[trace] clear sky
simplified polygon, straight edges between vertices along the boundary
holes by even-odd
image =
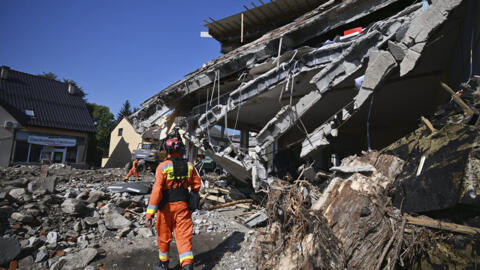
[[[87,92],[87,101],[108,106],[115,115],[125,100],[130,100],[131,104],[138,107],[140,103],[199,67],[205,62],[220,56],[220,45],[216,40],[209,38],[200,38],[200,31],[207,31],[202,20],[209,17],[220,19],[234,14],[243,10],[243,4],[248,5],[250,1],[240,0],[75,0],[1,0],[0,5],[0,65],[7,65],[13,69],[33,74],[52,72],[63,78],[73,79]]]

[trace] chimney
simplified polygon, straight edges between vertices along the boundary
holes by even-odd
[[[7,80],[8,79],[8,75],[10,68],[11,67],[5,66],[1,66],[0,69],[0,78],[4,80]]]
[[[68,93],[72,95],[76,95],[78,92],[77,87],[70,83],[68,85]]]

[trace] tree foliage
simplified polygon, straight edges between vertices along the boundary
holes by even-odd
[[[93,103],[88,103],[87,106],[89,112],[93,119],[97,129],[97,132],[95,136],[96,142],[96,161],[98,166],[102,156],[107,156],[109,147],[110,138],[110,134],[116,124],[115,118],[108,107],[100,105]]]
[[[117,122],[119,122],[125,117],[127,117],[133,113],[129,100],[126,100],[123,104],[120,110],[117,115]]]
[[[38,74],[38,76],[50,79],[57,80],[58,82],[58,76],[55,74],[51,72],[44,72],[40,74]]]

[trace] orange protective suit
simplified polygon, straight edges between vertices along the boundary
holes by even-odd
[[[156,227],[158,234],[159,259],[164,262],[169,260],[168,254],[170,243],[172,239],[172,231],[174,231],[179,255],[180,263],[182,267],[189,264],[193,264],[192,242],[191,241],[193,234],[193,225],[189,208],[187,202],[183,201],[167,202],[160,210],[158,208],[163,196],[162,192],[171,188],[173,179],[173,162],[170,160],[166,160],[159,165],[156,170],[156,178],[147,210],[147,219],[151,219],[157,213],[157,220]],[[188,173],[186,181],[183,187],[187,190],[189,186],[193,192],[198,192],[201,187],[201,181],[196,171],[191,162],[188,162]]]
[[[125,178],[125,180],[128,180],[133,173],[138,181],[139,175],[137,170],[138,160],[138,159],[137,159],[133,162],[132,167],[129,172]]]

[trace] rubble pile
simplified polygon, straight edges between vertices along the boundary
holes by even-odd
[[[260,269],[393,269],[397,267],[412,269],[436,269],[447,266],[451,268],[474,269],[479,262],[477,257],[480,250],[480,206],[479,201],[480,179],[478,147],[480,130],[478,118],[479,99],[467,98],[480,96],[480,87],[476,79],[471,79],[463,91],[467,106],[463,110],[453,101],[441,106],[434,116],[433,126],[425,117],[422,126],[381,151],[368,151],[359,156],[350,156],[343,159],[341,164],[330,169],[334,174],[325,183],[311,182],[303,180],[289,181],[278,180],[271,184],[266,205],[269,226],[257,232],[258,253]],[[473,114],[467,114],[468,108],[473,108]]]
[[[116,182],[124,178],[124,169],[78,170],[64,165],[56,164],[48,168],[48,176],[42,177],[42,168],[37,166],[16,166],[0,170],[0,269],[15,264],[20,269],[86,269],[108,255],[104,247],[112,246],[112,243],[123,239],[129,240],[125,244],[139,241],[143,238],[148,239],[154,251],[156,241],[154,228],[146,228],[144,224],[144,215],[153,182]],[[233,269],[244,266],[254,269],[255,262],[253,249],[254,239],[253,231],[242,224],[244,220],[235,218],[250,215],[256,208],[250,198],[246,203],[220,207],[214,211],[200,210],[193,213],[194,235],[207,234],[222,234],[227,239],[239,240],[234,237],[241,232],[241,241],[232,246],[221,246],[227,255],[215,261],[226,269]],[[248,194],[244,194],[236,188],[230,187],[221,181],[221,177],[212,175],[205,178],[204,183],[209,181],[211,190],[220,188],[225,194],[216,197],[229,201],[247,198]],[[141,177],[152,180],[153,176],[148,174]],[[203,195],[212,193],[206,188]]]
[[[48,169],[51,176],[41,177],[39,167],[31,166],[19,166],[2,170],[0,174],[2,175],[0,198],[1,228],[2,241],[7,241],[4,248],[15,247],[20,247],[9,254],[0,256],[0,265],[7,265],[11,260],[21,258],[18,262],[20,269],[74,269],[86,267],[97,255],[102,255],[98,249],[103,241],[111,238],[130,237],[148,237],[153,235],[152,231],[143,227],[143,214],[148,194],[112,193],[105,186],[120,178],[125,173],[120,169],[98,170],[78,170],[59,165],[53,165]]]

